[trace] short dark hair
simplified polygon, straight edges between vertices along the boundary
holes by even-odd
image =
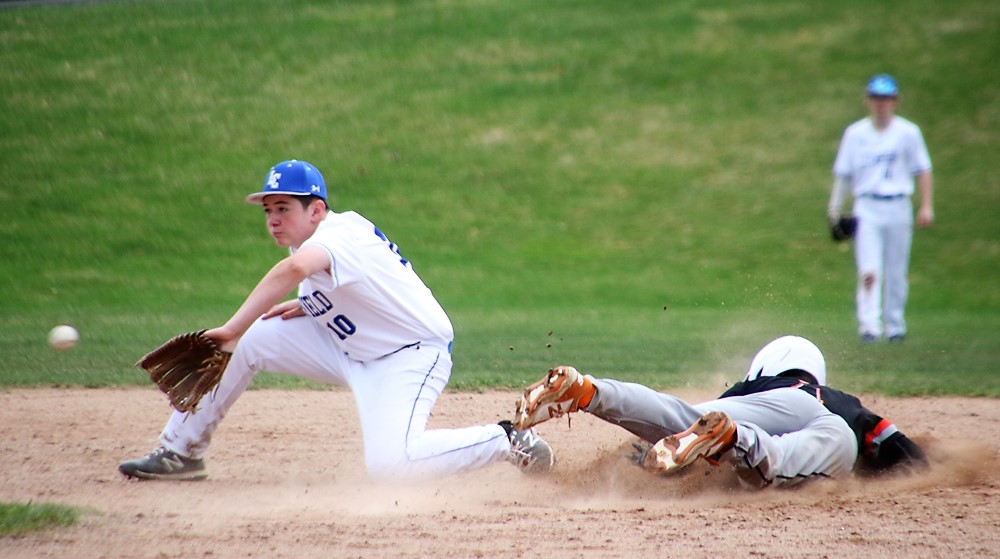
[[[313,201],[318,200],[322,201],[327,210],[329,207],[325,199],[318,196],[312,195],[306,195],[302,196],[295,196],[296,199],[297,197],[305,210],[311,205]]]

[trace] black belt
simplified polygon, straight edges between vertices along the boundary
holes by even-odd
[[[908,196],[905,194],[885,195],[871,194],[864,194],[861,196],[881,201],[888,201],[902,199]]]

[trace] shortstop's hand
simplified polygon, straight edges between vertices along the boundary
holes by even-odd
[[[236,335],[222,327],[205,330],[204,335],[218,343],[221,351],[231,353],[235,348],[242,334]]]
[[[294,299],[285,301],[274,306],[262,315],[262,319],[266,320],[274,317],[279,316],[284,320],[305,316],[305,313],[297,299]]]

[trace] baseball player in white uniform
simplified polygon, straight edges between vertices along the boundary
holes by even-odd
[[[516,410],[515,425],[524,429],[566,413],[584,411],[623,428],[650,444],[638,460],[650,471],[672,474],[700,458],[731,463],[744,487],[792,486],[817,477],[829,478],[847,475],[857,467],[874,472],[905,465],[925,465],[924,452],[888,421],[863,407],[857,397],[826,387],[826,364],[822,352],[809,340],[796,336],[783,336],[768,343],[755,355],[743,380],[715,399],[694,405],[642,385],[586,375],[569,366],[556,367],[524,392]]]
[[[260,192],[249,195],[246,202],[263,206],[268,230],[279,246],[290,248],[291,255],[277,263],[262,279],[227,323],[205,333],[234,353],[216,392],[204,397],[194,413],[173,412],[162,432],[159,447],[147,456],[122,463],[118,469],[129,478],[190,480],[206,478],[203,457],[219,424],[259,371],[286,373],[352,388],[360,419],[367,472],[375,479],[397,479],[451,474],[507,459],[527,471],[547,471],[555,461],[549,446],[528,429],[515,429],[510,421],[457,429],[425,430],[430,413],[451,376],[453,328],[448,316],[399,250],[374,224],[355,212],[336,213],[328,209],[326,184],[318,169],[305,161],[289,160],[272,167]],[[282,301],[297,286],[299,298]]]
[[[833,166],[834,180],[828,210],[831,223],[839,218],[844,200],[849,193],[854,197],[853,212],[858,221],[855,243],[855,255],[858,277],[856,300],[859,332],[862,342],[873,342],[884,336],[894,343],[903,341],[907,330],[904,315],[908,294],[908,272],[913,230],[913,212],[911,197],[914,193],[914,176],[919,187],[920,206],[917,212],[917,225],[924,228],[932,225],[934,219],[932,165],[921,131],[917,125],[895,114],[898,98],[898,85],[890,75],[880,74],[870,79],[866,92],[870,116],[851,124],[845,131]]]

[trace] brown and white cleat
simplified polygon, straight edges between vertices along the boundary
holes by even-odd
[[[674,473],[688,466],[700,457],[718,466],[717,458],[735,445],[737,434],[736,424],[724,412],[714,411],[701,416],[688,430],[661,439],[646,453],[643,465],[644,469],[660,473]]]
[[[596,390],[590,378],[582,374],[572,366],[558,366],[549,370],[546,376],[526,389],[521,398],[516,404],[514,425],[519,429],[526,429],[553,418],[575,412],[589,404]]]

